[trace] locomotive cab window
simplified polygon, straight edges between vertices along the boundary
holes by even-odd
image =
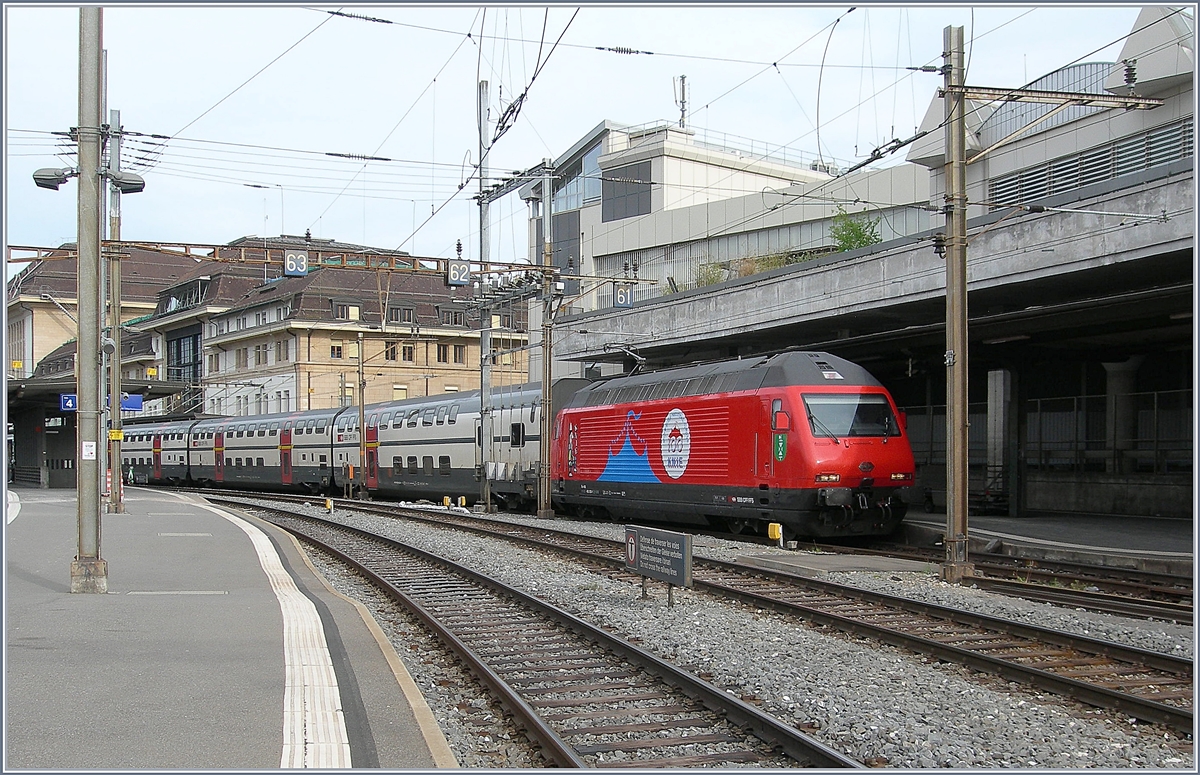
[[[899,426],[884,395],[878,394],[805,394],[803,398],[813,436],[819,437],[838,438],[845,437],[888,437],[901,435]]]

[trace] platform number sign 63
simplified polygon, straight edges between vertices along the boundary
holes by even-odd
[[[305,276],[307,273],[307,266],[308,258],[307,251],[301,250],[290,250],[285,250],[284,257],[284,276]]]
[[[448,260],[446,272],[446,285],[452,287],[458,287],[470,285],[471,280],[471,266],[469,261]]]
[[[615,283],[614,285],[613,306],[616,308],[631,308],[633,305],[632,292],[633,294],[633,284]]]

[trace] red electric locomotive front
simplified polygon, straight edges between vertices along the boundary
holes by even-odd
[[[781,523],[786,536],[824,537],[890,534],[907,511],[903,495],[913,483],[914,463],[907,437],[888,392],[861,367],[826,353],[794,352],[701,365],[606,380],[580,389],[555,420],[552,460],[552,487],[555,504],[563,510],[589,516],[715,525],[739,532],[749,529],[765,533],[768,523]]]

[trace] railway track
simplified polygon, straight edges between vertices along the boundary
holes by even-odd
[[[973,553],[970,558],[975,571],[971,582],[979,586],[1019,597],[1126,616],[1159,619],[1191,624],[1194,618],[1192,579],[1145,571],[984,553]],[[936,551],[911,547],[891,546],[870,549],[830,544],[814,543],[813,548],[823,552],[863,554],[938,563],[944,559],[944,554]]]
[[[1108,642],[808,578],[700,558],[693,559],[693,587],[763,607],[794,614],[806,620],[910,650],[1067,697],[1097,707],[1119,711],[1145,722],[1158,723],[1190,734],[1193,726],[1192,661]],[[426,521],[573,555],[610,573],[624,574],[624,543],[452,512],[431,512],[339,500],[338,507]]]
[[[420,618],[518,720],[550,766],[572,767],[706,767],[739,766],[846,768],[864,766],[699,678],[557,608],[468,569],[404,544],[327,520],[254,505],[255,512],[353,566],[396,601]]]

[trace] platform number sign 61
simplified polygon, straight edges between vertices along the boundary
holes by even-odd
[[[307,273],[307,266],[308,258],[307,251],[301,250],[290,250],[285,250],[284,257],[284,276],[305,276]]]
[[[448,260],[446,272],[446,285],[452,287],[458,287],[470,285],[471,280],[471,266],[469,261],[452,260]]]
[[[632,292],[633,294],[633,284],[615,283],[614,285],[613,306],[616,308],[631,308],[633,305]]]

